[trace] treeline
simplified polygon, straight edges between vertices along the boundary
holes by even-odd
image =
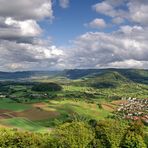
[[[18,86],[26,86],[26,87],[30,86],[33,92],[34,91],[44,92],[51,91],[61,91],[62,89],[62,88],[59,84],[51,82],[50,83],[46,83],[32,82],[12,82],[14,81],[10,82],[9,81],[7,82],[0,82],[0,92],[7,92],[11,89],[10,86],[15,86],[13,87]]]
[[[57,93],[58,91],[62,91],[62,86],[56,83],[50,82],[46,83],[34,82],[0,82],[0,94],[4,96],[5,100],[6,100],[8,97],[9,101],[13,102],[22,103],[37,102],[49,99],[53,99],[57,97]]]
[[[0,147],[3,148],[9,148],[7,147],[14,148],[147,148],[147,135],[145,135],[143,130],[143,126],[140,122],[132,123],[128,125],[123,123],[119,121],[112,120],[108,120],[100,121],[98,122],[94,120],[90,120],[88,123],[75,121],[61,125],[52,131],[49,135],[49,133],[40,134],[42,133],[32,133],[19,131],[15,130],[5,129],[0,129]]]
[[[61,91],[62,89],[63,88],[59,85],[55,83],[49,82],[51,83],[41,83],[37,84],[32,87],[32,91],[44,92],[51,91]]]

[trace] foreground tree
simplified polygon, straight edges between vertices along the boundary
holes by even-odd
[[[120,145],[121,148],[147,148],[146,143],[145,145],[144,141],[143,137],[144,139],[143,127],[141,123],[139,122],[134,122],[136,123],[132,123],[128,129],[127,129],[125,134],[124,135]]]
[[[113,120],[103,120],[98,122],[94,121],[90,121],[91,126],[94,128],[95,133],[95,137],[92,142],[92,147],[95,148],[115,148],[119,147],[121,139],[122,138],[125,131],[125,125],[120,122]]]
[[[61,126],[55,130],[52,134],[52,138],[49,144],[49,147],[54,148],[60,147],[61,148],[83,148],[87,147],[94,137],[94,134],[91,128],[86,124],[82,122],[74,122],[70,123],[66,123]]]
[[[47,140],[46,140],[48,136],[41,134],[32,133],[28,132],[23,132],[15,130],[9,129],[0,129],[0,136],[1,134],[0,141],[0,148],[42,148],[46,146],[45,144]]]

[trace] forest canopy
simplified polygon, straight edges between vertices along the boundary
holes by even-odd
[[[62,89],[62,88],[59,84],[53,83],[40,83],[35,85],[32,87],[33,92],[34,91],[46,92],[49,91],[61,91]]]

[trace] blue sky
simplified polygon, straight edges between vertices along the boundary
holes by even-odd
[[[148,42],[147,44],[148,36],[148,0],[10,0],[1,0],[0,5],[0,71],[9,71],[32,70],[53,70],[57,69],[90,68],[141,68],[148,69]]]
[[[100,14],[99,14],[92,10],[92,6],[97,3],[102,1],[94,0],[71,0],[69,5],[68,8],[64,9],[59,6],[57,0],[54,4],[53,6],[54,14],[54,18],[51,24],[50,20],[46,19],[38,23],[40,24],[40,25],[44,30],[45,31],[44,36],[45,38],[49,36],[50,36],[53,38],[53,42],[57,45],[61,46],[62,45],[68,44],[69,40],[73,40],[76,37],[86,32],[91,31],[97,31],[98,29],[88,27],[84,26],[85,23],[89,23],[91,21],[95,18],[102,18],[108,23],[110,23],[110,18],[107,16]],[[119,27],[115,25],[108,28],[100,28],[100,30],[98,31],[111,32],[115,28]]]

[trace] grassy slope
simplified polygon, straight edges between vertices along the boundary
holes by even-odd
[[[98,119],[106,117],[109,115],[109,112],[105,110],[101,109],[100,110],[96,104],[88,103],[84,101],[76,101],[67,100],[63,101],[56,101],[52,102],[54,101],[50,102],[53,103],[48,107],[53,108],[59,111],[59,112],[70,113],[74,112],[78,114],[88,116],[95,119]]]
[[[100,109],[97,105],[96,103],[88,103],[85,101],[80,101],[68,100],[65,100],[61,101],[51,101],[48,103],[48,107],[50,111],[51,110],[59,113],[59,115],[53,118],[53,117],[46,120],[36,122],[43,126],[48,126],[48,127],[57,125],[58,124],[62,123],[70,119],[74,119],[76,117],[77,119],[77,117],[89,119],[95,119],[97,120],[105,118],[110,115],[111,115],[111,112],[109,110],[105,109]],[[46,109],[47,111],[47,106]]]
[[[4,110],[17,111],[21,111],[26,110],[31,108],[31,105],[25,104],[15,103],[11,103],[7,102],[9,103],[0,101],[0,110]]]
[[[40,132],[47,131],[47,129],[37,124],[36,123],[24,118],[12,118],[8,119],[4,119],[0,121],[1,124],[7,126],[14,127],[12,128],[17,128],[22,130],[33,131]]]
[[[26,118],[18,117],[11,118],[7,119],[2,119],[0,120],[0,124],[7,126],[18,128],[25,130],[34,131],[40,131],[45,130],[44,126],[50,127],[54,126],[57,124],[65,122],[67,120],[72,117],[72,118],[76,115],[82,116],[86,118],[96,119],[97,120],[102,119],[108,116],[109,115],[111,115],[111,112],[107,110],[103,109],[99,109],[99,107],[94,103],[88,103],[84,101],[65,100],[61,101],[51,101],[45,104],[48,104],[40,108],[59,113],[54,115],[56,116],[52,116],[48,119],[39,121],[31,121]],[[10,109],[10,106],[5,106],[5,108]],[[20,103],[20,108],[23,109],[21,105]],[[12,110],[12,107],[11,108]]]

